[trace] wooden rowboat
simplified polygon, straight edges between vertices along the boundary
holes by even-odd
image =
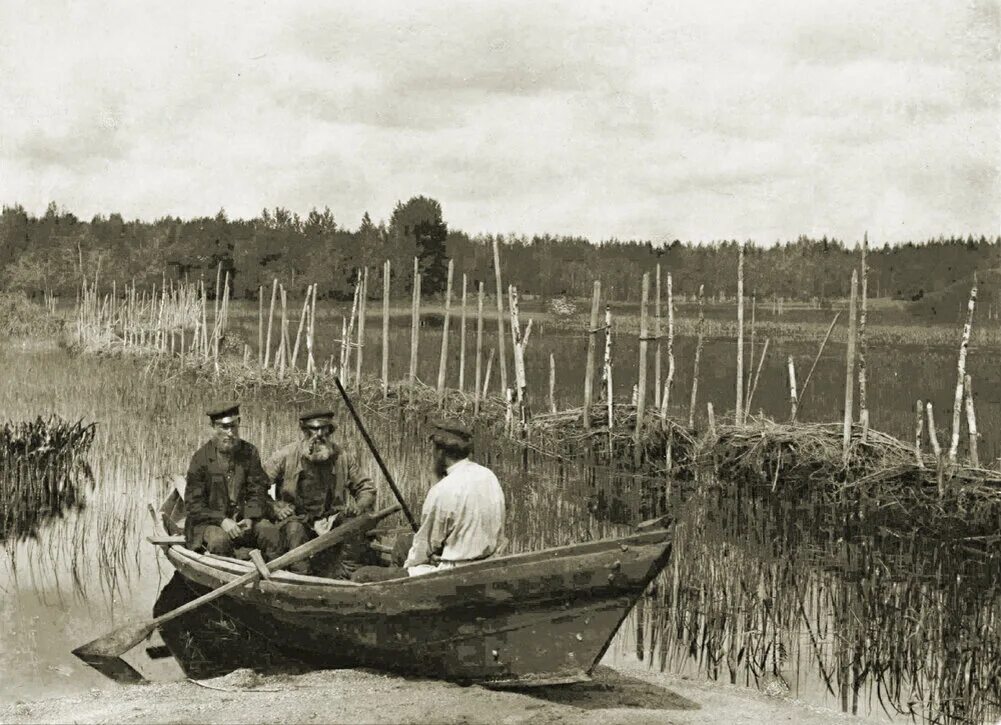
[[[318,666],[361,666],[499,687],[555,684],[587,680],[632,606],[670,558],[671,531],[662,529],[626,537],[493,558],[450,570],[380,582],[360,583],[280,572],[218,600],[221,610],[289,655]],[[170,562],[195,590],[214,589],[253,569],[251,562],[195,552],[178,543],[162,542]],[[176,532],[181,506],[175,492],[162,509],[169,530]]]

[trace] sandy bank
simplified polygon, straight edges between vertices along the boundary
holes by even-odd
[[[6,706],[0,710],[0,721],[7,723],[66,722],[85,723],[244,723],[255,722],[296,723],[527,723],[553,725],[565,723],[731,723],[735,725],[791,723],[806,725],[859,722],[854,718],[782,697],[774,697],[737,687],[696,682],[641,669],[612,670],[602,667],[592,683],[520,692],[504,692],[356,670],[328,670],[293,676],[276,675],[261,677],[246,669],[197,684],[190,681],[127,686],[111,691]]]

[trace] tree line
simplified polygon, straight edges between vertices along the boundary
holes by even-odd
[[[482,280],[488,293],[493,290],[493,242],[500,244],[504,282],[516,284],[522,293],[546,297],[589,297],[593,281],[600,278],[610,300],[637,301],[641,276],[660,264],[664,273],[672,272],[675,294],[694,295],[703,284],[707,295],[735,296],[739,241],[726,239],[708,243],[605,240],[597,244],[578,236],[471,235],[448,226],[438,201],[421,195],[396,205],[387,221],[374,222],[366,212],[356,228],[338,223],[330,209],[312,210],[304,217],[285,208],[265,209],[253,220],[230,219],[222,209],[213,217],[126,221],[120,214],[99,215],[86,222],[51,202],[43,216],[28,214],[21,205],[4,206],[0,215],[0,279],[5,287],[36,293],[73,294],[83,274],[107,287],[133,282],[146,287],[168,280],[214,280],[218,267],[229,273],[234,297],[252,298],[275,278],[295,293],[316,281],[319,295],[328,298],[349,298],[359,269],[368,268],[378,279],[384,260],[391,260],[391,294],[405,298],[411,293],[413,261],[416,256],[422,275],[422,293],[430,297],[444,292],[448,259],[454,259],[456,271],[466,273],[472,288]],[[870,296],[914,300],[972,279],[975,272],[1001,268],[1001,238],[950,236],[895,245],[871,245],[868,258]],[[745,291],[762,299],[827,300],[848,295],[851,271],[859,266],[858,240],[801,237],[771,246],[747,245],[745,252]]]

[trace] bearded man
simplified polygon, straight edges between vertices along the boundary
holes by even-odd
[[[505,514],[505,497],[497,478],[489,469],[469,459],[473,449],[472,433],[459,422],[444,420],[432,423],[430,439],[434,447],[434,469],[439,481],[430,488],[423,506],[420,529],[415,533],[404,567],[411,576],[457,567],[495,555],[507,543],[503,534]]]
[[[299,417],[302,439],[278,450],[263,466],[275,487],[275,500],[272,504],[273,517],[281,533],[283,547],[288,551],[342,523],[348,518],[371,511],[375,506],[376,490],[370,478],[362,472],[357,462],[332,440],[336,428],[333,411],[323,409],[307,412]],[[365,537],[359,536],[289,567],[292,572],[346,579],[362,563],[368,548]]]
[[[227,403],[207,410],[213,432],[212,436],[192,457],[186,477],[185,500],[186,517],[185,524],[186,545],[193,550],[228,556],[233,554],[235,547],[257,547],[266,561],[282,554],[279,531],[265,516],[269,512],[268,479],[263,469],[258,451],[253,445],[239,437],[240,404]]]

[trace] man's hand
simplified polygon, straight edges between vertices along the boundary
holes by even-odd
[[[321,535],[327,533],[333,528],[335,523],[340,519],[341,515],[340,513],[335,513],[335,514],[315,520],[313,524],[313,530],[317,535]]]
[[[251,530],[253,526],[253,521],[249,518],[245,518],[238,522],[241,532],[247,532]]]
[[[229,535],[231,539],[238,539],[243,532],[239,524],[231,518],[224,518],[220,525],[223,530]]]
[[[290,503],[283,501],[276,501],[273,505],[273,511],[277,521],[282,521],[294,514],[294,508]]]

